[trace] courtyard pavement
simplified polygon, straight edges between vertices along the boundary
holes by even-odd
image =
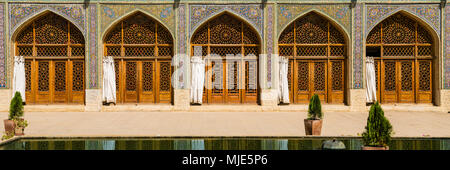
[[[303,120],[307,117],[307,112],[25,112],[25,118],[29,124],[25,131],[26,136],[47,136],[51,137],[76,136],[82,137],[91,136],[95,136],[99,137],[106,136],[305,136]],[[396,137],[450,137],[450,114],[446,112],[402,112],[386,111],[385,114],[393,126]],[[362,133],[366,124],[368,112],[325,112],[322,131],[322,136],[357,136]],[[7,119],[8,112],[0,112],[0,122],[1,132],[4,132],[3,119]]]

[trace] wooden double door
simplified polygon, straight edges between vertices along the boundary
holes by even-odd
[[[219,59],[221,60],[211,60],[207,63],[205,67],[206,73],[206,78],[204,91],[203,96],[203,103],[216,103],[229,104],[248,103],[252,103],[256,104],[258,96],[258,67],[257,60],[247,60],[243,59],[231,60]]]
[[[171,60],[169,59],[115,59],[116,85],[116,91],[117,103],[172,103],[172,88],[171,81],[172,71]]]
[[[326,59],[322,60],[290,59],[288,67],[288,82],[290,91],[290,95],[289,95],[291,103],[309,103],[310,98],[315,94],[317,94],[322,102],[331,103],[344,103],[344,60],[330,60]]]
[[[382,60],[375,60],[375,66],[377,90],[377,98],[380,102],[387,103],[432,103],[432,60],[426,60],[405,59],[401,60],[388,60],[384,59]]]
[[[84,78],[84,60],[56,59],[26,59],[25,62],[26,90],[26,103],[29,104],[84,104],[85,95]]]

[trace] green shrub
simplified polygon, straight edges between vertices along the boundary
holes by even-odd
[[[311,97],[308,109],[308,119],[313,120],[323,119],[322,118],[323,114],[321,110],[321,103],[318,95],[316,94],[315,94]]]
[[[16,92],[12,100],[11,100],[9,112],[9,118],[10,120],[22,117],[24,113],[23,101],[21,96],[20,92]]]
[[[372,105],[370,109],[369,114],[367,121],[367,126],[366,124],[365,130],[362,134],[363,142],[365,146],[385,146],[390,142],[391,136],[393,130],[392,126],[389,121],[384,115],[384,112],[378,102],[376,102],[376,103]]]
[[[11,138],[14,137],[14,132],[10,132],[9,134],[8,131],[5,135],[4,133],[1,139],[2,140],[6,140]]]

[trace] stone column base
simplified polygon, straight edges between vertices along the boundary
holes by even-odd
[[[96,112],[101,111],[102,101],[102,90],[100,89],[86,89],[85,92],[86,97],[85,98],[85,111],[88,112]]]
[[[188,89],[174,89],[174,110],[177,111],[186,111],[190,109],[190,90]]]
[[[450,90],[448,89],[443,89],[441,90],[440,91],[440,105],[443,111],[450,112]]]
[[[352,111],[366,111],[366,89],[350,89],[349,102],[351,112]]]
[[[263,89],[262,91],[261,89],[260,99],[260,103],[264,111],[269,111],[278,110],[278,94],[276,89]]]
[[[8,112],[9,110],[9,105],[12,98],[11,89],[1,89],[0,92],[0,96],[3,96],[1,97],[0,98],[0,112]]]

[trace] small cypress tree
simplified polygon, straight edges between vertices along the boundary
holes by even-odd
[[[318,95],[316,94],[315,94],[311,97],[308,109],[308,119],[319,120],[317,119],[322,119],[323,114],[321,110],[321,103]]]
[[[391,136],[393,130],[392,126],[389,121],[384,115],[384,112],[378,102],[375,103],[375,104],[371,106],[369,113],[365,130],[362,134],[363,140],[364,145],[369,146],[385,146],[390,142]]]
[[[16,92],[12,100],[11,100],[9,112],[9,118],[10,120],[22,117],[24,113],[23,101],[21,96],[20,92]]]

